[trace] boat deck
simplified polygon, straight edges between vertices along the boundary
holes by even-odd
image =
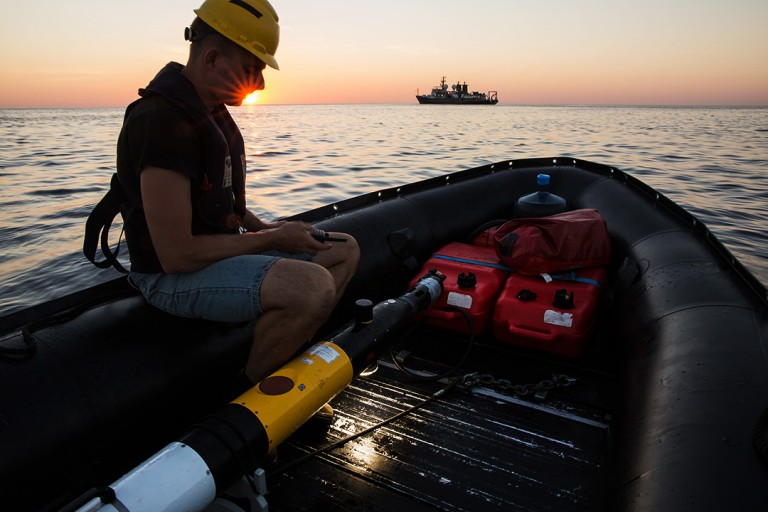
[[[544,390],[521,396],[495,386],[481,386],[465,389],[454,387],[440,397],[361,436],[313,456],[307,454],[387,420],[428,399],[446,386],[447,381],[421,381],[405,375],[387,358],[380,358],[378,371],[371,376],[358,378],[331,402],[337,414],[328,432],[299,431],[278,449],[278,461],[267,473],[267,501],[272,511],[321,510],[593,510],[600,507],[604,485],[602,473],[609,437],[611,375],[604,372],[599,358],[586,359],[593,363],[577,367],[555,357],[543,357],[478,340],[464,366],[515,383],[535,383],[556,373],[579,379],[572,387]],[[444,331],[425,329],[416,345],[433,360],[458,361],[467,343]],[[437,370],[416,354],[407,360],[408,367]]]

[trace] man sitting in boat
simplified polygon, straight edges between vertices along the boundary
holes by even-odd
[[[227,322],[255,321],[252,344],[244,375],[253,383],[259,382],[292,357],[328,318],[358,266],[359,249],[354,237],[336,232],[331,243],[309,224],[295,221],[264,222],[247,209],[245,193],[246,166],[243,137],[225,106],[239,106],[246,95],[265,87],[263,71],[267,65],[278,70],[275,54],[279,37],[278,16],[266,0],[205,0],[184,36],[191,42],[188,64],[168,63],[138,95],[142,97],[128,106],[117,147],[117,169],[123,196],[122,208],[131,263],[130,279],[150,304],[173,315]]]

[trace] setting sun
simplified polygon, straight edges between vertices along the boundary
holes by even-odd
[[[254,105],[259,102],[260,92],[262,91],[255,91],[250,94],[244,98],[243,103],[243,104],[248,105]]]

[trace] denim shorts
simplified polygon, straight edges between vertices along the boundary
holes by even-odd
[[[161,273],[149,274],[130,272],[129,279],[139,290],[150,305],[175,316],[204,319],[222,322],[242,322],[254,320],[263,313],[260,301],[260,287],[269,268],[280,258],[287,258],[311,261],[313,256],[306,254],[287,254],[276,251],[266,253],[233,257],[212,264],[195,272],[172,274]]]

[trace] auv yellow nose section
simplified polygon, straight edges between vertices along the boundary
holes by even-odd
[[[324,405],[348,385],[353,377],[353,366],[347,354],[333,343],[327,341],[316,344],[252,388],[231,402],[245,407],[258,417],[266,432],[269,440],[269,451],[272,451]]]

